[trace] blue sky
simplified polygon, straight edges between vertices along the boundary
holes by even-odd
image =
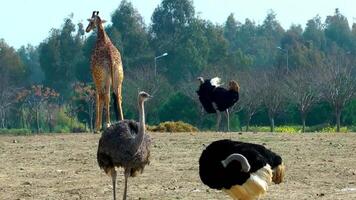
[[[86,25],[86,19],[90,17],[93,10],[99,10],[102,18],[110,20],[110,16],[115,9],[119,6],[121,0],[9,0],[1,2],[0,23],[1,21],[0,38],[4,39],[11,46],[18,48],[29,43],[33,45],[37,45],[47,37],[51,28],[59,28],[63,23],[63,19],[73,13],[74,15],[74,22],[82,22]],[[194,0],[194,5],[197,15],[204,19],[208,19],[212,22],[222,24],[230,13],[234,13],[236,19],[242,22],[247,18],[254,20],[257,24],[262,23],[268,11],[272,9],[277,14],[277,18],[286,30],[291,24],[300,24],[304,27],[307,21],[318,14],[325,20],[325,17],[334,13],[335,8],[339,8],[342,14],[346,16],[350,23],[356,22],[356,1],[352,0],[252,0]],[[147,26],[150,22],[150,18],[154,10],[162,0],[131,0],[134,6],[143,17]]]

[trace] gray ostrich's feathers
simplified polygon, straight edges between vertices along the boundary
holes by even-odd
[[[100,168],[104,169],[107,174],[109,169],[114,167],[114,166],[118,167],[131,168],[131,176],[135,176],[138,171],[143,171],[145,165],[149,164],[150,150],[151,141],[150,136],[145,133],[141,144],[138,149],[133,149],[134,145],[139,129],[139,123],[133,120],[123,120],[116,123],[105,129],[99,141],[99,145],[97,155],[97,160]]]

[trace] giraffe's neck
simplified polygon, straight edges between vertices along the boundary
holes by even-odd
[[[98,27],[97,39],[97,43],[105,43],[103,44],[110,42],[111,42],[107,34],[106,33],[104,28],[102,24],[99,24]]]

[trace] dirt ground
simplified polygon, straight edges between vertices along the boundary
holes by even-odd
[[[143,174],[129,180],[128,199],[154,200],[159,199],[205,199],[230,199],[225,193],[210,189],[201,183],[198,174],[198,160],[204,145],[216,140],[226,138],[263,144],[281,155],[287,167],[285,182],[279,185],[271,185],[267,194],[262,199],[269,200],[275,199],[290,200],[313,199],[352,200],[356,199],[356,133],[324,134],[282,134],[260,133],[245,133],[241,134],[233,133],[198,133],[194,135],[187,133],[150,133],[153,138],[151,165],[147,166]],[[18,136],[0,136],[0,200],[32,199],[39,200],[46,199],[50,200],[79,199],[112,199],[111,179],[98,168],[96,161],[96,153],[99,135],[89,134],[58,134],[54,135]],[[118,177],[118,199],[122,198],[123,180],[122,169]]]

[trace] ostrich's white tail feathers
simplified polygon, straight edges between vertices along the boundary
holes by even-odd
[[[215,77],[210,80],[211,85],[216,86],[214,87],[218,87],[222,85],[221,80],[221,78],[217,77]]]
[[[285,167],[283,163],[279,165],[273,169],[273,175],[272,180],[275,184],[279,184],[280,183],[284,180],[285,172]]]
[[[249,179],[242,185],[236,185],[232,186],[229,190],[223,190],[233,198],[233,199],[238,200],[255,200],[259,198],[267,192],[268,186],[271,183],[272,179],[272,171],[270,165],[267,164],[267,165],[260,169],[254,173],[252,173]]]

